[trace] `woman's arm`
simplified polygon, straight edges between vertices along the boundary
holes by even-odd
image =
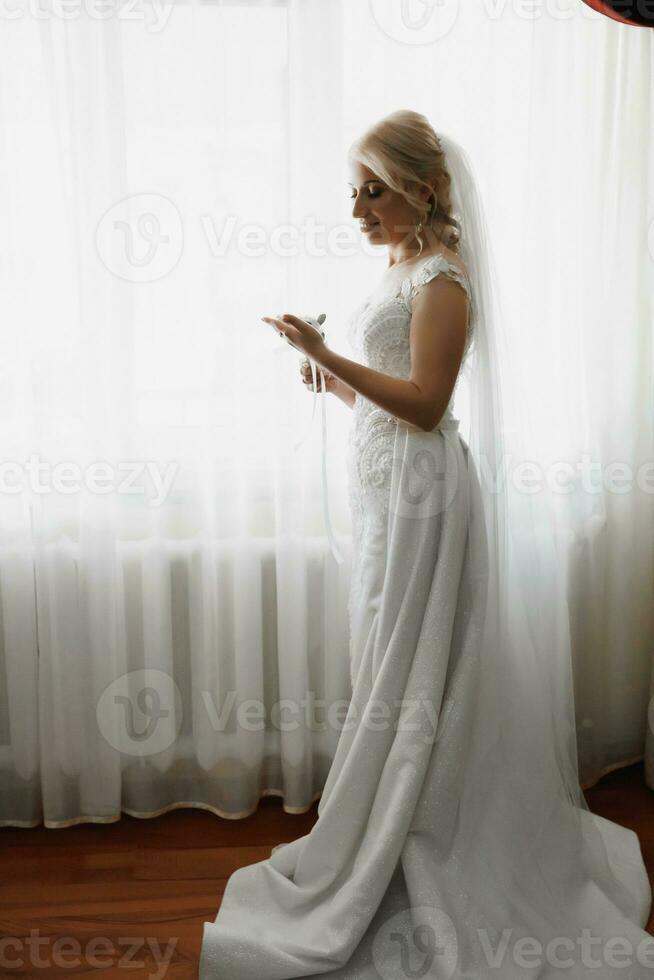
[[[440,420],[449,403],[461,363],[465,344],[468,309],[467,295],[459,283],[438,276],[421,288],[414,300],[410,330],[411,374],[408,380],[395,378],[344,357],[327,348],[320,359],[321,365],[349,387],[391,414],[426,431],[433,429]]]
[[[332,390],[334,394],[338,396],[348,407],[353,408],[356,396],[356,392],[348,385],[339,379],[335,379],[335,384]]]

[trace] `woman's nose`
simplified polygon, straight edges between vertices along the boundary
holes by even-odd
[[[354,200],[352,211],[352,215],[354,218],[358,218],[362,217],[366,214],[366,210],[363,206],[358,195]]]

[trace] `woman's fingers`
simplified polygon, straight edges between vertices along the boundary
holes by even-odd
[[[312,373],[310,367],[302,365],[301,372],[304,378],[311,380],[312,378]],[[328,380],[333,376],[328,372],[323,370],[322,373],[326,380]],[[321,371],[317,366],[315,371],[317,380],[320,381]]]
[[[297,328],[301,330],[309,326],[305,321],[293,315],[284,313],[280,319],[284,322],[289,323]]]
[[[303,361],[300,367],[303,383],[311,390],[313,390],[313,379],[310,366],[308,361]],[[322,390],[322,386],[320,373],[320,369],[316,365],[316,386],[318,391]],[[325,387],[328,388],[333,376],[330,373],[323,370],[323,373],[325,381]]]

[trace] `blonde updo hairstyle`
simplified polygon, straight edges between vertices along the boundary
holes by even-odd
[[[411,110],[399,110],[381,119],[352,144],[349,151],[349,158],[367,167],[392,190],[402,195],[416,214],[416,234],[420,242],[420,254],[424,246],[420,228],[431,228],[440,242],[457,253],[461,232],[459,222],[451,215],[451,178],[447,169],[445,155],[436,133],[425,116]],[[428,186],[432,194],[426,202],[420,196],[420,190]]]

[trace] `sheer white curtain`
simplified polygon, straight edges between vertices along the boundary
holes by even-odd
[[[319,138],[307,102],[294,106],[305,69],[302,42],[286,4],[193,3],[161,7],[139,7],[144,19],[132,20],[123,6],[101,21],[82,10],[75,19],[18,17],[3,31],[3,303],[3,340],[4,458],[24,464],[28,457],[80,465],[81,473],[42,472],[48,492],[2,493],[2,821],[56,825],[81,819],[111,820],[121,813],[151,814],[173,804],[196,803],[233,817],[251,811],[264,791],[282,794],[287,809],[305,809],[320,792],[339,733],[323,722],[324,706],[350,695],[345,605],[349,564],[337,565],[325,545],[317,437],[293,451],[310,418],[311,397],[300,383],[296,350],[274,357],[282,342],[259,317],[277,311],[330,312],[328,331],[338,343],[343,302],[332,298],[337,260],[303,263],[292,233],[307,202],[289,177],[311,168],[310,217],[318,224],[330,221],[339,175],[328,152],[317,153],[306,137]],[[332,519],[346,557],[349,527],[340,454],[331,454]],[[330,133],[338,129],[339,99],[331,106],[321,80],[323,118]],[[330,405],[330,447],[343,429],[347,408]],[[315,7],[310,28],[326,38],[333,15]],[[329,66],[314,52],[314,64],[324,79]],[[16,466],[6,483],[28,480]]]
[[[495,239],[511,358],[506,403],[533,418],[533,462],[545,477],[552,461],[577,466],[585,450],[603,467],[617,460],[634,469],[652,457],[652,309],[654,245],[648,248],[648,222],[653,221],[652,32],[612,23],[573,1],[525,17],[519,4],[437,7],[437,19],[387,1],[191,2],[112,9],[101,18],[88,3],[66,20],[55,12],[15,16],[0,34],[2,77],[0,164],[3,480],[0,502],[0,822],[26,824],[116,819],[122,811],[148,816],[173,805],[201,805],[235,818],[253,810],[262,793],[278,793],[287,809],[304,809],[319,794],[338,738],[338,703],[349,696],[347,621],[349,518],[343,452],[349,418],[345,405],[329,398],[327,461],[332,519],[346,560],[339,566],[329,552],[322,515],[319,432],[294,451],[309,422],[312,399],[298,381],[298,352],[274,353],[280,342],[259,316],[273,312],[327,313],[328,340],[346,354],[345,317],[373,284],[385,260],[365,253],[349,218],[344,152],[351,138],[373,119],[397,107],[415,107],[468,148],[480,175]],[[568,494],[550,492],[552,524],[568,574],[583,781],[644,754],[652,654],[652,474],[647,488],[589,493],[577,478]]]

